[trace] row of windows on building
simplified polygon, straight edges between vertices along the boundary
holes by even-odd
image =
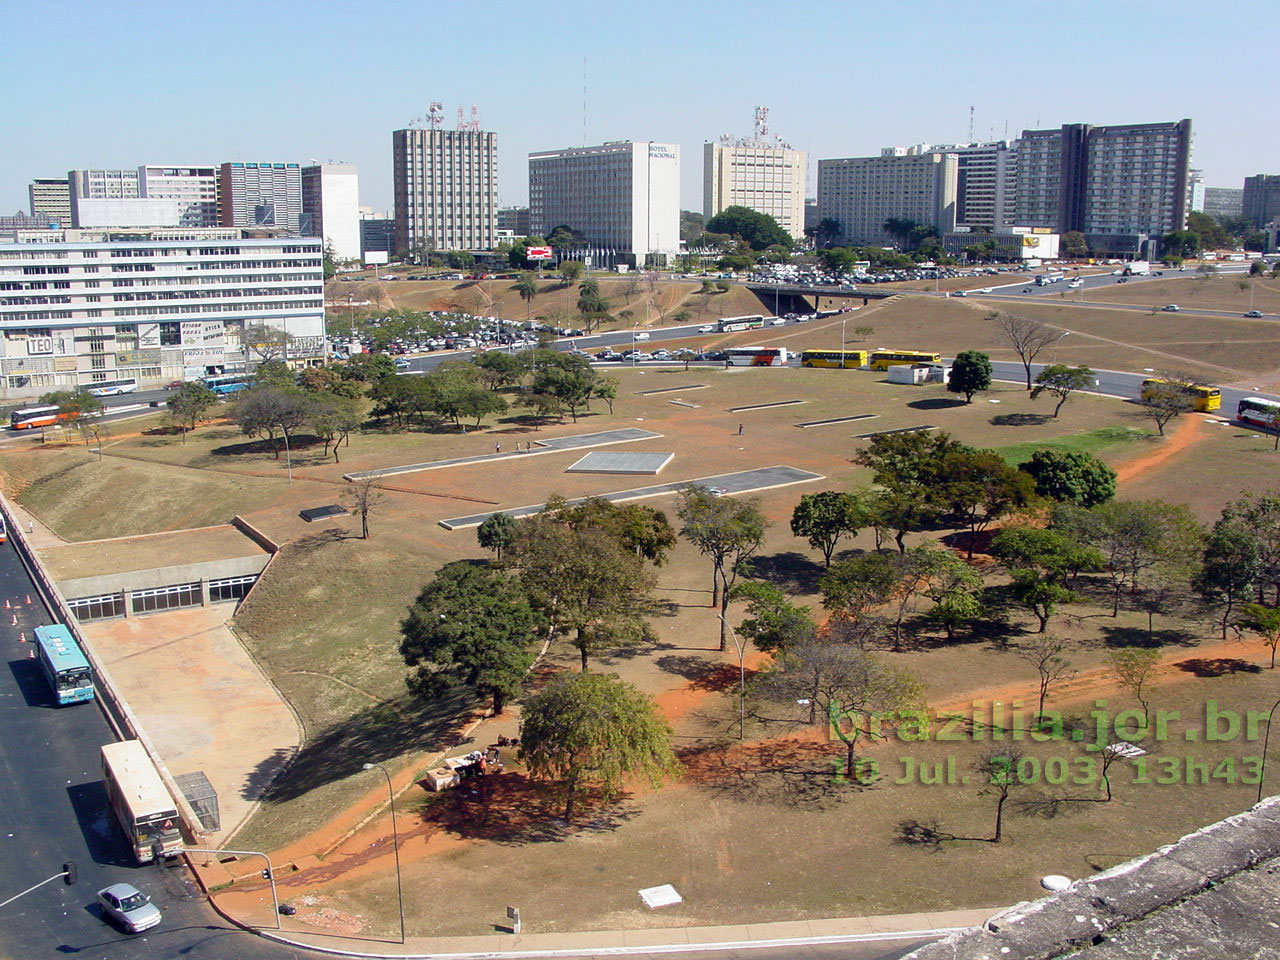
[[[106,595],[69,599],[68,604],[79,621],[107,619],[158,611],[204,605],[204,583],[196,581],[155,588],[115,593]],[[257,580],[257,575],[208,580],[208,599],[209,603],[239,601],[244,598]]]

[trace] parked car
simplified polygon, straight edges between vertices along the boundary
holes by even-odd
[[[162,913],[151,901],[149,897],[130,884],[121,882],[98,891],[98,901],[106,917],[115,922],[130,933],[138,933],[156,926],[162,921]]]

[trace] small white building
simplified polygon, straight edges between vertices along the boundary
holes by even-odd
[[[301,174],[303,216],[311,216],[311,229],[307,235],[322,236],[337,260],[359,260],[362,253],[358,180],[358,170],[355,164],[321,163],[304,167]]]

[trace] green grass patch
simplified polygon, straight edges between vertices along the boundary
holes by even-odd
[[[1084,452],[1099,456],[1104,452],[1146,440],[1154,436],[1150,431],[1132,427],[1108,426],[1051,439],[1026,442],[1000,447],[995,450],[1010,464],[1015,466],[1028,461],[1036,450],[1050,449],[1060,452]]]

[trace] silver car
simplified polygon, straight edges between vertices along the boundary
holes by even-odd
[[[116,883],[98,892],[98,901],[107,917],[115,921],[129,933],[138,933],[160,924],[162,917],[161,911],[151,901],[149,897],[130,884],[126,883]]]

